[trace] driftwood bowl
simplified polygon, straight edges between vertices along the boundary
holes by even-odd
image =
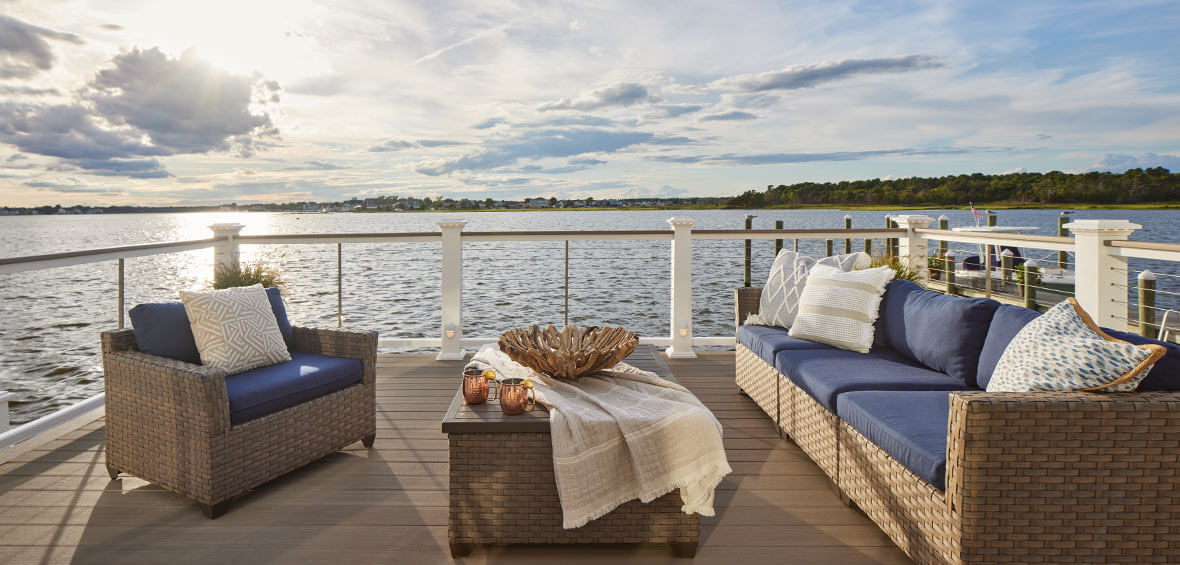
[[[509,330],[500,336],[498,347],[513,360],[536,371],[558,378],[572,379],[611,367],[633,352],[638,342],[636,334],[621,328],[581,328],[566,325],[561,331],[550,325],[543,329],[535,325],[526,328]]]

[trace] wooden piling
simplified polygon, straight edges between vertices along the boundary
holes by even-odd
[[[1156,276],[1151,270],[1144,270],[1137,276],[1138,302],[1138,310],[1139,332],[1141,336],[1152,338],[1156,337],[1158,331],[1155,326],[1156,284]]]

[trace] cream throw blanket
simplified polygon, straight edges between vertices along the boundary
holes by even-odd
[[[554,471],[563,513],[563,528],[578,528],[635,498],[647,503],[679,487],[685,512],[713,516],[714,490],[724,476],[731,472],[722,443],[722,427],[709,410],[684,387],[626,364],[572,381],[551,378],[514,362],[494,344],[484,345],[467,365],[493,369],[500,378],[528,378],[534,382],[538,402],[549,408]]]

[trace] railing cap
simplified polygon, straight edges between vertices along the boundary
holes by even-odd
[[[693,219],[685,217],[675,217],[667,219],[667,222],[674,228],[682,226],[691,227],[695,222]]]
[[[455,228],[462,229],[468,222],[465,220],[459,219],[461,220],[446,220],[438,221],[437,224],[441,229]]]
[[[1133,223],[1127,220],[1079,219],[1066,224],[1063,226],[1075,234],[1097,234],[1105,232],[1125,232],[1129,233],[1135,230],[1142,229],[1141,225]]]

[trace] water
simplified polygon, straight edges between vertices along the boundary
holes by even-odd
[[[885,212],[824,210],[695,210],[687,211],[541,211],[484,213],[320,214],[223,213],[0,217],[0,256],[10,257],[143,243],[208,238],[212,222],[245,223],[244,234],[376,232],[435,232],[440,219],[467,219],[466,231],[560,230],[667,230],[670,216],[691,216],[699,229],[740,229],[746,212],[756,214],[755,228],[770,228],[780,218],[788,229],[842,228],[844,214],[852,215],[854,227],[883,228]],[[112,261],[0,276],[0,389],[19,393],[13,408],[13,422],[27,421],[102,391],[98,332],[117,326],[117,266]],[[494,336],[507,329],[534,323],[564,323],[564,242],[485,242],[464,244],[464,323],[467,336]],[[644,336],[669,335],[669,241],[580,242],[570,242],[570,323],[625,326]],[[429,337],[438,335],[440,262],[437,243],[345,244],[343,310],[346,327],[377,330],[384,337]],[[336,326],[336,244],[310,245],[242,246],[244,261],[263,257],[280,268],[288,283],[288,311],[294,324]],[[694,333],[699,336],[733,335],[733,288],[742,284],[742,241],[694,241]],[[126,260],[125,288],[127,308],[139,303],[176,300],[178,290],[207,288],[212,272],[212,250]],[[1144,226],[1133,239],[1178,242],[1178,211],[1077,211],[1075,218],[1125,218]],[[1000,211],[1000,224],[1040,227],[1038,234],[1055,235],[1057,210]],[[763,282],[773,257],[773,241],[754,241],[754,281]],[[974,225],[969,210],[925,211],[917,213],[949,216],[951,226]],[[1130,277],[1143,268],[1180,275],[1175,265],[1132,260]],[[1179,279],[1159,277],[1160,290],[1180,293]],[[815,255],[823,254],[823,241],[804,241],[800,250]]]

